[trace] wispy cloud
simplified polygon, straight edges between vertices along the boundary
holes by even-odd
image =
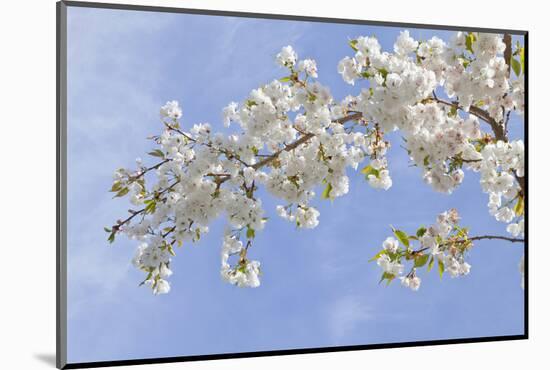
[[[126,206],[112,200],[107,191],[115,168],[128,164],[139,155],[127,140],[120,140],[121,136],[144,139],[143,128],[156,123],[158,104],[157,90],[163,66],[150,55],[143,55],[143,45],[152,42],[174,22],[174,16],[169,14],[159,17],[153,13],[130,12],[79,8],[70,8],[68,20],[68,134],[68,208],[69,216],[68,239],[68,256],[69,320],[81,320],[110,306],[119,304],[125,297],[124,291],[135,287],[137,282],[128,280],[128,273],[133,270],[129,262],[133,249],[128,248],[131,243],[118,241],[117,248],[109,248],[102,228],[111,224],[120,214],[124,214]],[[136,38],[139,33],[143,39]]]
[[[372,307],[365,302],[365,295],[359,295],[352,294],[341,297],[328,307],[329,311],[327,314],[328,319],[327,323],[334,343],[336,345],[341,344],[342,340],[349,337],[353,332],[361,330],[361,325],[375,318]]]

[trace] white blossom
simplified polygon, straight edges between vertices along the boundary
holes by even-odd
[[[402,274],[404,270],[404,266],[400,263],[395,261],[391,261],[390,257],[388,255],[384,254],[377,259],[377,263],[383,270],[385,272],[389,274],[397,276]]]
[[[406,55],[416,50],[418,46],[418,42],[413,39],[409,34],[407,30],[401,32],[394,46],[394,50],[397,54],[402,55]]]
[[[161,117],[167,117],[173,119],[177,119],[181,118],[182,114],[182,111],[180,107],[178,102],[174,100],[175,101],[168,101],[165,105],[161,107],[160,111]]]
[[[383,243],[383,248],[388,251],[394,253],[397,251],[399,245],[397,239],[396,239],[392,237],[388,237]]]
[[[290,46],[286,46],[281,49],[281,50],[279,54],[278,53],[276,59],[278,64],[284,67],[289,67],[294,66],[297,60],[297,55],[293,48]]]
[[[169,293],[170,289],[170,285],[166,280],[160,279],[155,283],[155,284],[153,288],[153,293],[156,295]]]
[[[310,207],[299,207],[296,211],[296,221],[299,227],[306,228],[315,228],[319,223],[318,218],[320,214],[318,210],[313,207],[309,206]]]
[[[411,276],[408,276],[404,277],[400,277],[402,285],[409,288],[414,291],[417,291],[419,288],[421,283],[421,279],[417,276],[409,277]]]
[[[314,78],[318,78],[317,70],[317,66],[315,60],[309,59],[304,59],[304,60],[299,61],[297,70],[300,72],[304,72],[308,75]]]

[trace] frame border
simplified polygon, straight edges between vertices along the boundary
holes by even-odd
[[[61,369],[74,369],[149,364],[184,362],[240,358],[336,352],[409,347],[524,340],[529,338],[529,319],[528,238],[529,232],[528,159],[529,155],[528,136],[529,121],[528,116],[528,67],[529,63],[528,30],[520,30],[412,23],[306,16],[283,14],[276,14],[168,7],[60,0],[56,4],[56,58],[56,128],[57,132],[56,153],[57,173],[56,192],[56,359],[56,368]],[[292,349],[182,356],[136,359],[74,363],[67,363],[67,242],[66,238],[67,226],[67,66],[67,7],[78,7],[102,9],[141,11],[249,18],[379,26],[392,27],[404,27],[433,30],[507,33],[524,37],[525,63],[524,77],[525,81],[524,139],[525,149],[525,200],[524,285],[524,334],[420,341],[383,343],[377,344]]]
[[[67,176],[67,96],[67,5],[59,1],[56,5],[56,84],[56,128],[57,132],[56,151],[56,241],[57,245],[56,252],[56,368],[63,369],[67,363],[67,243],[66,239],[67,231]]]

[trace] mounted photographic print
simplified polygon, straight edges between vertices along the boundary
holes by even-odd
[[[70,368],[151,363],[519,339],[527,339],[527,31],[522,31],[214,11],[76,2],[58,2],[58,368]]]

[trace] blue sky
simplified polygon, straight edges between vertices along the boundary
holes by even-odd
[[[165,101],[175,99],[184,107],[183,126],[206,121],[221,130],[221,109],[231,101],[242,101],[252,89],[286,74],[272,62],[282,46],[293,45],[300,56],[317,59],[320,81],[329,87],[337,100],[360,90],[343,83],[335,68],[340,58],[351,53],[346,40],[362,35],[377,35],[385,49],[390,49],[401,28],[382,27],[79,8],[68,8],[68,361],[79,362],[395,342],[523,334],[523,297],[517,265],[523,251],[522,245],[491,241],[480,242],[470,254],[471,274],[465,278],[439,280],[437,273],[420,273],[424,283],[417,293],[393,283],[389,288],[378,284],[381,269],[368,261],[391,232],[388,225],[413,232],[418,226],[432,224],[437,214],[455,206],[473,234],[505,234],[504,225],[496,222],[486,211],[487,196],[480,191],[478,175],[468,172],[462,186],[451,196],[436,193],[422,182],[419,169],[408,166],[406,152],[399,147],[397,135],[389,159],[394,186],[385,192],[369,188],[361,174],[350,171],[350,194],[333,202],[317,200],[313,203],[321,210],[320,225],[314,230],[300,230],[274,215],[275,200],[268,197],[263,201],[270,220],[265,230],[258,234],[251,255],[262,262],[263,277],[260,289],[240,289],[220,281],[219,270],[223,220],[216,221],[198,244],[183,246],[173,262],[172,293],[154,297],[147,287],[137,287],[143,276],[129,264],[137,244],[121,236],[109,247],[103,228],[125,214],[130,204],[109,194],[114,168],[131,166],[153,146],[145,138],[160,131],[158,109]],[[435,34],[447,39],[448,33],[410,29],[412,36],[425,39]],[[522,121],[513,118],[512,134],[521,135]]]

